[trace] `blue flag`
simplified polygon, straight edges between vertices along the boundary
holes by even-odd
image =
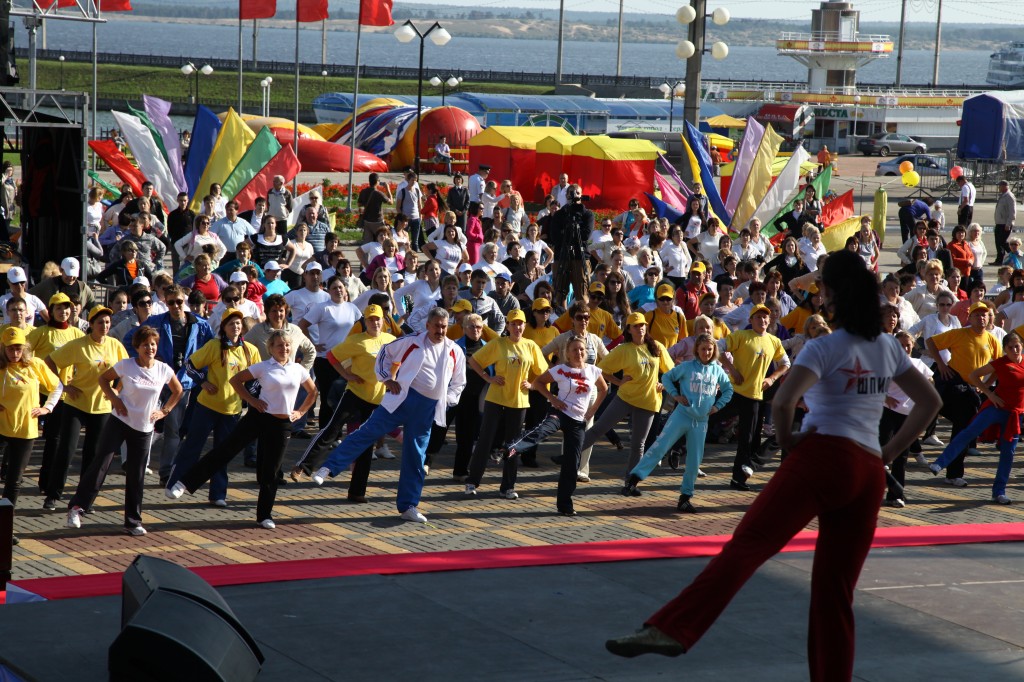
[[[650,200],[658,218],[667,218],[672,224],[684,215],[679,211],[653,195],[645,192],[645,194]]]
[[[218,137],[222,124],[216,114],[207,107],[200,105],[194,121],[185,169],[185,180],[188,186],[188,190],[190,201],[200,190],[204,195],[209,188],[199,188],[198,185]]]
[[[712,164],[709,152],[705,145],[704,136],[690,123],[686,121],[685,132],[687,141],[696,158],[700,171],[700,180],[704,191],[714,212],[725,225],[729,224],[731,217],[724,204],[714,182],[714,178],[711,171]]]

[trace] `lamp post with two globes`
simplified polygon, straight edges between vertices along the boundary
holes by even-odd
[[[667,81],[662,83],[658,88],[661,93],[669,98],[670,104],[669,127],[669,132],[673,132],[674,112],[674,99],[685,94],[686,88],[684,81],[679,80],[670,85]]]
[[[731,18],[730,12],[724,8],[717,8],[710,15],[706,13],[706,0],[691,0],[691,4],[680,7],[676,13],[676,20],[683,25],[689,25],[689,39],[680,41],[676,47],[675,54],[680,59],[687,60],[686,77],[686,90],[684,106],[684,119],[695,127],[699,125],[701,89],[701,72],[703,55],[708,52],[717,60],[725,59],[729,52],[728,44],[720,41],[714,42],[709,51],[705,46],[706,21],[709,16],[716,25],[725,26]]]
[[[207,76],[213,73],[214,69],[208,63],[197,69],[191,61],[180,67],[181,72],[187,77],[194,74],[195,78],[195,97],[194,102],[197,113],[200,102],[200,81],[199,77],[200,73]]]
[[[270,113],[270,90],[274,79],[270,76],[268,76],[260,81],[260,85],[262,93],[262,116],[269,117]]]
[[[443,80],[437,76],[432,77],[428,82],[434,87],[441,87],[442,91],[442,101],[441,105],[445,107],[445,102],[446,90],[449,89],[453,90],[460,85],[464,78],[451,75],[445,80]]]
[[[451,34],[436,21],[424,32],[420,31],[410,19],[393,32],[397,40],[402,43],[407,43],[418,37],[420,41],[417,84],[418,84],[417,101],[417,126],[415,138],[414,170],[419,176],[419,161],[421,154],[421,128],[419,118],[422,113],[422,99],[425,41],[428,36],[434,44],[440,47],[446,45],[451,39]]]

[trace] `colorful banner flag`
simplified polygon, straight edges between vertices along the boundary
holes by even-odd
[[[740,143],[730,183],[725,202],[726,209],[734,213],[742,191],[745,186],[748,175],[755,156],[764,134],[764,126],[750,117]]]
[[[770,221],[785,204],[787,197],[799,186],[802,164],[811,157],[801,144],[797,148],[764,197],[754,214],[762,223],[762,233],[770,237],[777,231],[774,226],[769,225]]]
[[[122,134],[132,152],[139,169],[153,184],[155,193],[167,207],[176,206],[178,190],[167,164],[148,129],[138,118],[122,112],[111,111]]]
[[[191,209],[198,213],[201,209],[202,197],[213,183],[223,183],[244,155],[249,146],[255,138],[255,134],[233,108],[229,108],[215,144],[204,169],[198,185],[198,190],[192,198]]]
[[[224,196],[232,198],[258,174],[280,150],[282,146],[275,137],[269,126],[264,126],[256,136],[237,165],[222,185],[222,192]]]
[[[821,216],[822,225],[826,228],[837,224],[851,217],[854,212],[854,197],[852,189],[842,195],[835,197],[823,205]]]
[[[276,0],[239,0],[239,20],[252,20],[270,18],[276,14]]]
[[[126,104],[130,114],[134,116],[148,129],[162,156],[166,162],[168,158],[168,154],[163,141],[161,132],[156,128],[150,120],[148,114],[144,111],[140,111],[136,109],[129,104]]]
[[[361,0],[360,7],[359,21],[360,25],[373,26],[390,26],[394,24],[392,16],[393,0]]]
[[[317,190],[323,197],[323,188],[319,186],[312,186],[309,190],[293,199],[293,207],[290,215],[288,219],[288,226],[290,227],[299,223],[303,217],[302,212],[303,208],[310,203],[310,193]]]
[[[121,181],[128,184],[132,189],[136,196],[141,196],[142,190],[142,184],[146,181],[146,177],[129,161],[113,140],[89,140],[88,145],[107,165]]]
[[[837,251],[845,248],[846,240],[858,232],[860,228],[860,216],[854,216],[823,230],[821,234],[821,242],[827,252]]]
[[[275,175],[282,175],[288,184],[301,170],[301,165],[291,146],[283,146],[264,168],[260,170],[252,180],[236,194],[234,198],[239,204],[240,210],[245,211],[253,208],[257,197],[266,197],[268,192],[273,186],[273,179]]]
[[[166,154],[166,158],[179,192],[187,191],[182,161],[182,153],[179,135],[177,129],[169,117],[171,103],[153,96],[143,95],[144,108],[152,125],[159,131]]]
[[[674,222],[682,217],[683,213],[669,205],[652,194],[644,192],[651,202],[654,209],[655,213],[658,218],[667,218],[670,222]]]
[[[101,11],[133,11],[130,0],[99,0],[98,6]]]
[[[729,225],[731,215],[726,209],[715,184],[711,169],[712,165],[709,153],[703,142],[704,138],[702,133],[695,127],[687,121],[685,125],[685,132],[684,141],[688,144],[691,163],[696,163],[700,173],[694,175],[694,180],[700,179],[704,194],[708,197],[709,207],[724,225]]]
[[[779,231],[776,226],[776,222],[787,213],[791,212],[796,199],[802,199],[804,195],[804,191],[799,191],[773,216],[770,222],[764,224],[763,232],[770,236]],[[824,171],[811,181],[810,186],[815,188],[817,197],[824,196],[830,184],[831,178],[831,166],[826,166]]]
[[[688,201],[688,197],[674,187],[668,178],[655,170],[655,179],[661,194],[662,200],[666,203],[682,212],[686,210]]]
[[[217,115],[205,106],[199,105],[194,121],[184,172],[190,199],[194,198],[199,192],[199,185],[201,176],[218,137],[222,124]],[[208,191],[208,187],[201,190],[200,198]]]
[[[297,22],[314,22],[324,20],[328,18],[328,0],[296,0],[296,18]]]
[[[94,182],[97,185],[116,196],[120,195],[120,189],[104,180],[96,171],[90,169],[87,172],[89,176]]]
[[[670,163],[665,155],[659,153],[659,160],[666,175],[674,181],[675,185],[675,189],[678,189],[682,195],[688,200],[693,194],[679,175],[674,166]]]
[[[737,205],[732,217],[731,226],[734,231],[739,231],[746,227],[748,221],[767,192],[772,182],[772,169],[773,163],[783,140],[768,124],[765,128],[761,141],[750,168],[746,182],[740,193],[734,184],[733,192],[739,194]]]

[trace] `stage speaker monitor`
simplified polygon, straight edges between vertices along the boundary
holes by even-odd
[[[232,662],[216,655],[212,658],[204,656],[205,647],[212,643],[216,652],[223,650],[254,662],[256,672],[265,660],[256,642],[241,624],[219,593],[205,581],[188,569],[165,560],[139,555],[122,577],[122,633],[110,648],[109,659],[112,679],[160,680],[165,679],[191,679],[192,675],[182,678],[178,669],[168,677],[159,677],[171,668],[156,666],[152,673],[157,676],[139,677],[141,669],[134,666],[148,662],[161,661],[166,664],[168,660],[146,654],[136,656],[126,642],[149,641],[155,650],[174,650],[191,647],[192,656],[184,656],[182,660],[206,660],[206,670],[213,670],[223,664],[238,668],[238,661]],[[201,609],[187,608],[189,612],[202,617],[189,624],[189,619],[156,618],[161,608],[149,607],[149,602],[159,596],[158,605],[182,602],[197,605]],[[132,671],[127,676],[114,678],[115,669]],[[197,678],[214,680],[225,679],[214,675]],[[234,679],[245,680],[252,678],[242,676]],[[184,607],[173,606],[172,612]],[[169,595],[181,598],[175,601]]]

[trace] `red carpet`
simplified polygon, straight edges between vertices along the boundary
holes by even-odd
[[[609,562],[653,559],[705,557],[716,555],[731,536],[703,536],[628,540],[590,543],[444,552],[396,554],[265,563],[220,565],[194,568],[195,572],[214,586],[224,586],[373,574],[378,575]],[[1018,541],[1024,540],[1024,523],[1004,523],[878,528],[872,548],[900,547]],[[18,587],[51,600],[116,595],[121,591],[121,573],[103,574],[13,581]],[[816,531],[803,531],[782,550],[788,552],[813,551]],[[161,557],[173,560],[173,554]]]

